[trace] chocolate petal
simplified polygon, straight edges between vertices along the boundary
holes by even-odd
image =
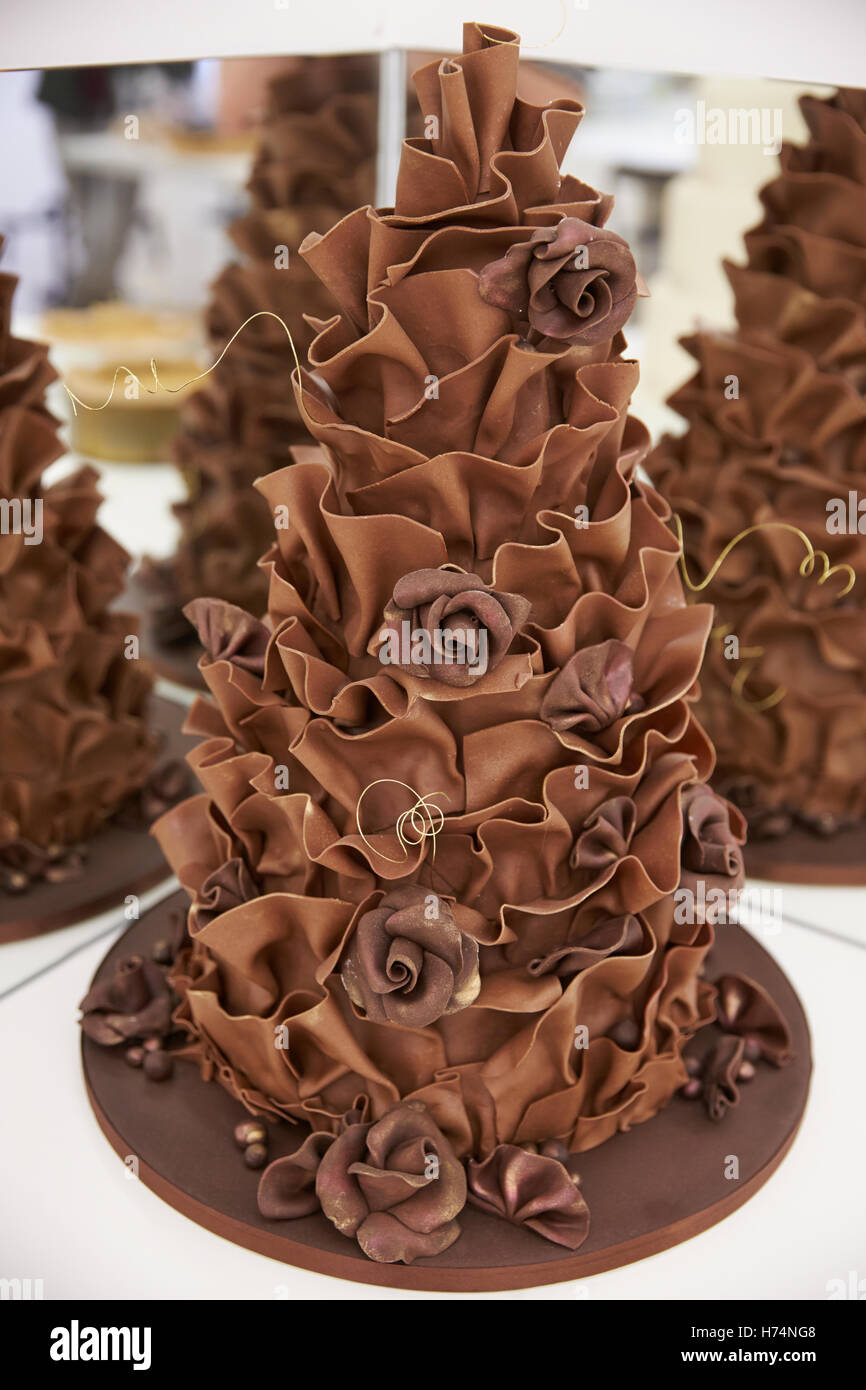
[[[697,785],[686,789],[683,798],[686,834],[684,838],[682,858],[685,867],[696,873],[718,874],[732,877],[742,873],[742,853],[730,826],[728,812],[724,802],[709,787]]]
[[[614,863],[628,853],[635,830],[637,813],[634,802],[627,796],[611,798],[602,804],[588,820],[586,828],[577,839],[571,858],[572,867],[586,869],[601,869]]]
[[[445,569],[426,568],[413,571],[403,576],[394,587],[393,600],[398,609],[411,611],[440,599],[444,596],[452,597],[470,591],[484,588],[484,581],[477,575],[460,573]]]
[[[779,1067],[787,1065],[794,1057],[790,1030],[779,1009],[764,988],[749,977],[728,973],[717,980],[717,1016],[720,1026],[728,1032],[757,1043],[764,1059]]]
[[[184,606],[184,614],[196,629],[208,659],[213,662],[225,660],[262,678],[264,674],[266,653],[271,633],[262,622],[236,606],[216,598],[198,598]]]
[[[467,1166],[470,1203],[485,1211],[502,1216],[514,1224],[528,1226],[546,1239],[573,1250],[579,1248],[589,1233],[590,1217],[586,1201],[562,1164],[554,1158],[530,1153],[514,1145],[500,1145],[482,1162],[470,1160]]]
[[[529,305],[529,288],[527,278],[535,247],[532,242],[523,242],[510,247],[505,256],[487,265],[481,270],[478,281],[478,292],[483,300],[498,307],[519,318],[526,318]]]
[[[481,984],[479,965],[479,944],[473,938],[464,934],[461,939],[462,962],[453,982],[451,998],[446,1013],[455,1013],[472,1004],[480,992]]]
[[[421,1189],[429,1187],[429,1180],[421,1173],[395,1171],[391,1169],[381,1169],[363,1162],[355,1162],[349,1168],[348,1173],[355,1178],[370,1211],[388,1211],[395,1207],[401,1207]]]
[[[715,1121],[722,1120],[730,1107],[738,1103],[739,1091],[736,1083],[738,1073],[744,1057],[744,1040],[738,1037],[728,1036],[719,1041],[705,1060],[703,1072],[703,1091],[704,1101],[709,1117]]]
[[[141,956],[123,958],[104,981],[97,982],[79,1006],[85,1013],[95,1009],[109,1010],[113,1012],[131,1013],[145,1006],[151,998],[151,990],[146,963]]]
[[[357,1232],[358,1242],[366,1255],[377,1262],[410,1264],[417,1258],[427,1258],[441,1253],[450,1247],[459,1237],[461,1230],[456,1220],[439,1225],[431,1233],[422,1233],[406,1228],[395,1214],[382,1211],[370,1215],[362,1223]]]
[[[244,902],[252,900],[258,896],[259,888],[244,860],[234,856],[209,874],[202,883],[189,914],[189,931],[194,935],[220,915]]]
[[[334,1141],[334,1135],[321,1131],[310,1134],[295,1152],[274,1160],[262,1172],[257,1191],[257,1201],[260,1213],[270,1220],[296,1219],[320,1210],[320,1203],[316,1191],[316,1176],[322,1157]]]
[[[366,1139],[371,1126],[367,1124],[348,1125],[322,1155],[316,1174],[316,1191],[323,1213],[342,1235],[353,1237],[370,1210],[357,1183],[350,1171],[352,1165],[362,1160],[366,1147]]]
[[[633,684],[633,651],[628,645],[614,638],[603,643],[583,648],[574,654],[556,676],[543,697],[540,710],[541,716],[558,732],[574,730],[593,734],[606,729],[626,711],[632,696]]]

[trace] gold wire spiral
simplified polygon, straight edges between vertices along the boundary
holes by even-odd
[[[378,785],[396,785],[405,789],[415,798],[415,802],[398,817],[394,828],[399,842],[403,850],[403,861],[409,858],[409,849],[422,845],[425,839],[430,838],[433,843],[431,859],[435,860],[437,837],[446,822],[444,812],[434,804],[428,804],[434,796],[448,796],[441,792],[432,792],[422,796],[407,784],[397,779],[381,778],[367,785],[359,796],[356,808],[356,823],[360,837],[371,852],[393,863],[401,863],[401,859],[395,859],[376,849],[367,838],[361,826],[360,811],[362,802],[367,793]],[[411,838],[405,830],[408,823],[417,838]]]

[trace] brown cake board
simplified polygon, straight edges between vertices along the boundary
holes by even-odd
[[[160,641],[156,635],[154,625],[155,597],[137,575],[132,575],[117,606],[120,610],[135,612],[142,618],[140,638],[141,654],[156,675],[191,690],[198,692],[207,688],[198,668],[202,648],[197,634],[190,624],[188,639],[169,644]]]
[[[866,886],[866,820],[856,826],[829,836],[819,836],[797,825],[784,835],[763,840],[749,840],[744,850],[746,874],[751,877],[792,884],[819,886]]]
[[[137,829],[110,824],[88,840],[84,871],[79,878],[56,884],[39,881],[21,895],[0,895],[0,945],[34,937],[81,922],[111,908],[121,908],[127,894],[140,895],[171,876],[158,844],[149,834],[146,827]],[[181,732],[187,709],[176,701],[154,696],[149,703],[149,724],[165,737],[157,764],[174,760],[182,761],[196,739]]]
[[[260,1216],[255,1199],[260,1174],[247,1168],[233,1138],[234,1125],[248,1114],[217,1082],[203,1083],[195,1064],[178,1060],[171,1079],[158,1085],[126,1064],[119,1052],[82,1039],[84,1081],[97,1122],[121,1158],[136,1156],[140,1181],[186,1217],[227,1240],[290,1265],[357,1282],[418,1291],[475,1292],[512,1290],[584,1278],[656,1254],[709,1228],[740,1207],[771,1177],[793,1142],[806,1105],[811,1069],[809,1030],[801,1004],[779,966],[742,927],[720,927],[708,975],[738,970],[760,982],[772,995],[790,1026],[796,1059],[784,1070],[761,1064],[753,1081],[742,1087],[740,1103],[719,1123],[710,1122],[701,1103],[676,1098],[656,1117],[580,1156],[581,1187],[591,1210],[590,1236],[576,1253],[468,1206],[461,1215],[462,1236],[446,1253],[405,1266],[374,1263],[318,1213],[295,1221],[275,1222]],[[154,940],[166,935],[169,915],[185,908],[184,894],[174,895],[130,927],[105,958],[95,978],[99,979],[120,957],[148,952]],[[305,1127],[268,1123],[270,1159],[295,1150],[307,1133]],[[739,1159],[739,1180],[724,1177],[731,1154]]]

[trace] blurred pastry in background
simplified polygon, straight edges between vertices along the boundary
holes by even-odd
[[[106,462],[147,462],[164,459],[178,426],[180,407],[194,389],[193,382],[205,368],[202,333],[197,316],[183,312],[145,309],[115,301],[79,309],[59,308],[45,313],[41,321],[41,332],[49,340],[66,389],[76,398],[74,407],[70,400],[70,443],[72,448]],[[155,386],[151,360],[156,364],[159,388]]]

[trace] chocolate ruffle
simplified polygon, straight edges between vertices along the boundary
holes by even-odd
[[[0,537],[0,865],[0,887],[19,885],[21,872],[32,878],[66,872],[72,860],[80,860],[80,844],[112,817],[147,780],[158,748],[144,718],[151,681],[138,660],[125,658],[126,640],[137,632],[136,619],[111,607],[123,589],[129,556],[95,521],[100,503],[95,469],[86,466],[46,488],[41,473],[62,454],[57,422],[45,408],[45,388],[56,379],[45,346],[11,337],[8,322],[15,278],[0,273],[0,497],[42,507],[42,540],[35,544],[13,531]],[[21,847],[30,845],[25,865]]]
[[[611,201],[557,169],[582,109],[570,101],[539,110],[517,99],[515,36],[467,25],[463,56],[424,67],[415,78],[424,116],[437,117],[439,136],[405,143],[395,210],[361,209],[305,245],[304,256],[341,305],[339,315],[321,324],[296,388],[299,407],[318,445],[258,483],[268,505],[290,515],[261,566],[270,583],[263,677],[212,649],[200,665],[213,699],[194,706],[189,724],[204,740],[190,758],[205,791],[163,817],[154,831],[193,901],[225,864],[243,861],[260,891],[197,927],[173,974],[189,1054],[256,1113],[308,1122],[317,1133],[340,1134],[340,1116],[365,1094],[373,1127],[405,1102],[422,1104],[458,1156],[485,1160],[498,1145],[562,1141],[568,1152],[586,1149],[654,1115],[684,1082],[683,1043],[714,1016],[714,990],[700,979],[713,928],[674,919],[690,791],[712,772],[712,751],[692,712],[711,611],[685,605],[665,503],[635,475],[649,439],[627,410],[638,377],[619,332],[591,344],[528,343],[518,318],[480,298],[481,269],[565,216],[602,228]],[[431,589],[417,589],[419,572],[476,597],[475,618],[498,634],[497,661],[470,685],[452,685],[429,670],[379,661],[380,632],[394,605],[423,626]],[[382,908],[397,893],[448,904],[447,930],[432,948],[408,932],[382,970]],[[435,969],[436,1011],[394,1021],[381,1002]],[[613,809],[627,808],[615,853],[576,852]],[[373,920],[373,947],[364,953],[366,987],[344,987],[344,962],[360,963],[363,923]],[[742,843],[742,817],[727,807],[734,841]]]
[[[831,566],[850,566],[856,579],[852,592],[842,596],[847,570],[819,585],[823,562],[804,578],[798,570],[807,552],[801,539],[775,528],[765,529],[738,544],[704,594],[716,604],[718,629],[702,671],[700,715],[717,748],[717,785],[747,810],[753,835],[782,834],[794,821],[825,834],[866,815],[866,643],[861,596],[866,578],[866,539],[858,532],[828,530],[828,503],[866,495],[866,124],[861,92],[840,91],[827,101],[805,96],[800,103],[811,135],[804,147],[783,146],[779,175],[763,191],[764,220],[745,237],[748,265],[726,267],[734,290],[738,330],[732,334],[701,334],[683,341],[698,363],[695,376],[670,399],[689,424],[685,435],[663,439],[647,465],[653,479],[684,521],[686,557],[695,576],[702,579],[728,542],[748,526],[777,520],[797,526]],[[740,659],[726,659],[724,643],[728,633],[739,638]]]

